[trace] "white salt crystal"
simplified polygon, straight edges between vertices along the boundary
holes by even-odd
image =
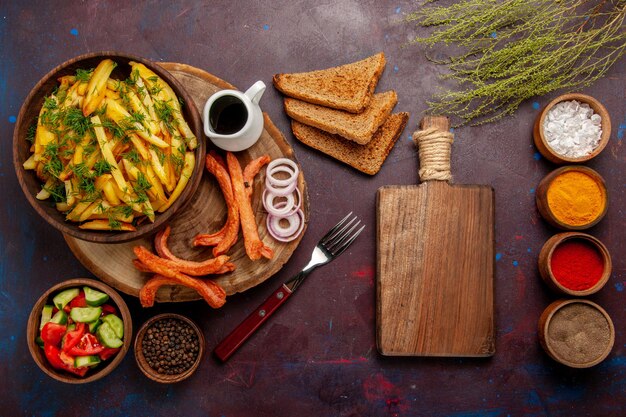
[[[552,107],[548,112],[543,124],[544,135],[553,151],[562,156],[573,158],[578,158],[586,156],[593,152],[598,145],[602,133],[601,124],[601,116],[594,113],[593,109],[587,104],[575,100],[561,102]]]

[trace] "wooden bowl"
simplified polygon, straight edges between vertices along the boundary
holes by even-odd
[[[192,375],[196,371],[200,364],[204,355],[205,349],[205,339],[202,331],[193,321],[186,317],[178,314],[168,313],[154,316],[143,324],[137,334],[134,344],[135,359],[141,371],[150,379],[157,382],[167,384],[183,381]],[[194,330],[198,338],[199,346],[198,355],[193,365],[181,374],[171,375],[162,374],[151,368],[143,354],[142,345],[146,332],[151,325],[156,322],[164,319],[176,319],[184,322],[190,325]]]
[[[54,227],[65,234],[84,240],[102,243],[114,243],[132,240],[156,231],[166,224],[171,217],[186,204],[199,185],[203,171],[206,146],[203,136],[201,118],[191,98],[178,81],[168,72],[155,63],[142,58],[115,52],[100,52],[80,56],[67,61],[52,70],[38,82],[27,97],[18,115],[13,137],[13,160],[16,173],[21,187],[28,200],[38,214]],[[25,139],[29,128],[36,121],[44,99],[58,85],[57,78],[75,73],[78,68],[87,69],[95,67],[104,58],[110,58],[118,64],[112,74],[113,79],[126,79],[130,73],[129,61],[141,62],[169,84],[178,97],[184,101],[183,116],[198,139],[198,146],[196,150],[196,164],[192,177],[178,200],[165,212],[157,215],[154,223],[146,222],[137,226],[137,230],[132,232],[94,231],[80,229],[76,223],[67,222],[63,213],[59,212],[52,201],[39,201],[34,197],[41,190],[42,184],[33,171],[27,172],[21,164],[30,157],[30,143]]]
[[[611,132],[611,122],[609,114],[605,107],[599,101],[592,97],[587,95],[576,93],[572,93],[559,96],[545,106],[536,118],[533,129],[533,136],[535,145],[539,151],[544,157],[552,162],[559,164],[572,163],[581,163],[590,160],[599,154],[606,146],[610,138]],[[596,114],[600,115],[602,119],[601,123],[602,129],[600,140],[597,147],[588,155],[578,158],[573,158],[564,156],[557,153],[550,147],[545,137],[543,127],[544,121],[549,110],[557,104],[564,101],[571,101],[573,100],[588,104]]]
[[[27,341],[30,353],[34,360],[44,373],[59,381],[72,384],[82,384],[98,380],[112,372],[121,362],[129,349],[132,338],[132,320],[126,303],[116,291],[102,282],[86,278],[75,278],[56,284],[45,292],[36,302],[31,312],[27,325]],[[124,324],[124,333],[123,344],[118,353],[111,359],[103,362],[83,378],[54,369],[48,362],[42,349],[36,344],[36,339],[39,334],[39,327],[43,308],[45,304],[51,304],[51,296],[67,288],[89,286],[107,294],[118,309]]]
[[[605,182],[602,176],[594,170],[585,166],[573,165],[555,169],[543,178],[537,187],[536,192],[536,203],[539,211],[543,218],[553,226],[563,230],[584,230],[594,226],[605,216],[608,208],[608,194]],[[581,225],[570,225],[559,220],[552,212],[548,204],[547,193],[549,187],[552,181],[560,175],[569,171],[577,171],[588,175],[596,181],[604,193],[605,199],[604,207],[600,214],[591,222]]]
[[[541,345],[548,355],[556,361],[564,365],[574,368],[589,368],[603,361],[610,353],[614,344],[615,338],[615,331],[614,326],[610,317],[604,309],[595,303],[588,300],[580,299],[573,299],[569,300],[558,300],[549,305],[542,314],[539,320],[538,329],[539,340]],[[593,308],[603,316],[608,326],[608,339],[604,346],[600,346],[600,350],[594,357],[587,361],[581,361],[571,357],[564,357],[557,346],[557,342],[552,340],[549,336],[549,328],[560,319],[554,317],[560,310],[577,303],[583,304]],[[581,335],[580,331],[577,335],[578,341],[578,345],[574,346],[579,352],[589,346],[581,344],[580,337],[583,336],[588,339],[599,340],[592,334]],[[589,332],[589,327],[586,327],[583,332]]]
[[[540,274],[545,283],[554,291],[561,294],[580,297],[590,295],[600,290],[606,283],[611,275],[612,267],[612,262],[608,250],[602,242],[593,236],[584,233],[576,232],[568,232],[554,235],[546,241],[541,250],[539,255],[538,264]],[[564,242],[570,240],[580,240],[585,241],[595,247],[601,255],[604,261],[603,268],[603,274],[597,283],[593,286],[586,290],[573,290],[562,285],[555,277],[551,268],[552,255],[557,247]]]

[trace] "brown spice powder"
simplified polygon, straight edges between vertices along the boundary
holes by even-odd
[[[592,306],[582,303],[571,303],[561,308],[553,315],[548,328],[548,344],[557,356],[576,364],[583,364],[592,362],[604,354],[610,342],[610,329],[609,324],[603,314]]]

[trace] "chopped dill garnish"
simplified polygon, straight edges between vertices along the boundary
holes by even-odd
[[[76,72],[76,81],[79,82],[87,82],[89,81],[94,70],[93,68],[87,70],[81,69],[77,69]]]
[[[136,149],[131,149],[131,150],[123,154],[123,158],[124,158],[131,162],[135,163],[135,164],[140,162],[141,160],[140,156]]]
[[[66,199],[65,187],[63,183],[55,183],[52,187],[48,188],[46,187],[42,187],[48,192],[49,192],[53,199],[55,203],[60,202],[66,201],[67,197]]]
[[[84,116],[82,112],[79,108],[69,108],[65,113],[63,121],[67,128],[75,132],[78,136],[82,137],[89,129],[92,125],[91,121],[89,116]]]
[[[134,68],[131,72],[131,73],[127,79],[123,81],[125,82],[124,83],[130,86],[135,86],[139,77],[139,71],[135,69]]]
[[[82,179],[84,177],[88,174],[89,170],[88,166],[83,162],[70,166],[74,174],[78,179]]]
[[[110,173],[113,167],[112,165],[107,162],[108,161],[101,159],[103,160],[99,160],[95,163],[93,168],[95,172],[95,175],[99,177],[100,176],[107,173]]]
[[[32,124],[28,128],[25,139],[31,143],[34,143],[36,132],[37,126],[36,122]]]
[[[75,148],[65,148],[61,153],[61,154],[64,159],[67,159],[73,156],[75,152]]]
[[[110,216],[108,220],[110,228],[113,229],[120,229],[121,227],[121,222],[111,217]]]
[[[161,149],[154,145],[150,145],[151,150],[154,150],[158,158],[161,165],[163,165],[165,161],[166,156],[165,154]]]
[[[56,98],[53,96],[49,96],[44,98],[43,108],[47,110],[54,110],[58,109],[58,104]]]
[[[165,125],[169,131],[174,131],[174,129],[176,122],[174,115],[176,111],[169,101],[165,101],[154,99],[154,109],[157,116]]]
[[[130,115],[129,119],[136,123],[142,124],[145,120],[145,115],[137,112],[131,112]]]
[[[134,210],[133,209],[131,206],[125,205],[121,205],[123,206],[119,206],[115,208],[119,210],[124,217],[128,217],[132,215]]]
[[[59,145],[55,143],[51,143],[46,146],[44,150],[44,156],[47,160],[44,165],[43,169],[45,173],[48,173],[56,177],[63,171],[63,164],[58,155]]]
[[[170,160],[172,163],[174,167],[177,174],[181,171],[184,165],[184,159],[172,153],[170,156]]]
[[[138,193],[142,193],[148,190],[152,187],[152,185],[145,176],[144,174],[140,172],[133,188]]]
[[[110,131],[113,136],[117,138],[121,138],[126,135],[125,134],[125,129],[121,127],[114,122],[109,119],[105,119],[101,120],[101,126],[105,128]]]

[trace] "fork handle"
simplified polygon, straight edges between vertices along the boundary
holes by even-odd
[[[283,284],[275,291],[258,307],[223,340],[218,344],[214,351],[215,355],[223,362],[227,361],[248,338],[291,296],[292,292],[285,284]]]

